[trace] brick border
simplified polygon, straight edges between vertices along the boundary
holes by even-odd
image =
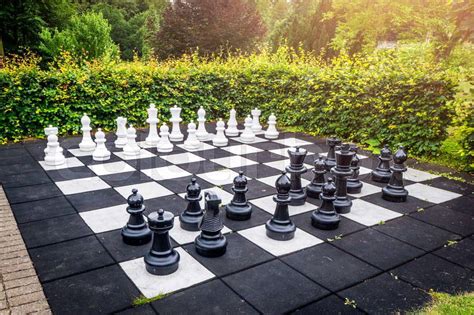
[[[32,313],[41,314],[51,314],[50,308],[22,238],[10,206],[7,199],[2,186],[0,184],[0,315],[7,314],[28,314]]]

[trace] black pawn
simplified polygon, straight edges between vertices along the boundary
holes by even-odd
[[[227,242],[226,238],[222,235],[221,231],[223,227],[223,223],[219,214],[219,207],[221,200],[214,192],[210,191],[205,193],[205,213],[199,227],[200,227],[201,233],[196,238],[194,243],[197,253],[206,257],[217,257],[222,255],[226,252]]]
[[[252,212],[252,208],[251,204],[247,201],[246,194],[248,190],[247,184],[247,180],[242,171],[240,171],[238,176],[234,178],[232,190],[233,190],[234,194],[232,201],[227,205],[225,209],[227,217],[232,220],[237,220],[241,221],[250,219]]]
[[[335,166],[336,166],[336,154],[335,156],[336,146],[341,146],[341,140],[334,136],[327,138],[326,142],[329,147],[325,162],[326,170],[329,171]]]
[[[352,175],[352,171],[350,165],[354,152],[351,152],[350,149],[349,144],[346,143],[342,145],[341,150],[336,152],[336,166],[331,169],[331,173],[336,177],[336,199],[334,203],[335,208],[338,213],[349,213],[352,205],[352,202],[347,195],[347,178]]]
[[[351,176],[347,179],[347,192],[350,194],[356,194],[360,193],[363,186],[362,182],[359,179],[359,159],[357,155],[358,151],[358,147],[355,145],[351,145],[350,150],[350,151],[354,152],[354,154],[351,161],[350,167],[353,172]]]
[[[290,165],[286,167],[286,172],[290,173],[291,183],[291,188],[289,192],[291,199],[290,204],[293,206],[297,206],[305,204],[307,196],[306,191],[302,186],[301,181],[301,175],[307,171],[307,169],[304,165],[304,160],[307,154],[307,150],[303,148],[297,147],[295,149],[289,148],[288,152],[290,159]]]
[[[196,183],[196,178],[192,178],[191,183],[187,185],[185,198],[188,203],[187,208],[181,213],[179,217],[180,223],[181,228],[188,231],[199,231],[199,224],[201,221],[204,213],[200,205],[200,200],[202,199],[201,192],[201,187]]]
[[[391,175],[390,166],[390,162],[392,159],[392,155],[391,151],[388,146],[389,145],[385,145],[383,149],[382,148],[381,153],[378,158],[379,159],[379,163],[375,170],[372,171],[371,176],[372,180],[376,182],[387,183],[389,182]]]
[[[407,159],[407,155],[405,151],[403,146],[400,146],[398,151],[395,154],[393,158],[394,164],[390,169],[392,172],[388,185],[382,189],[382,198],[389,201],[396,202],[405,202],[408,195],[408,191],[404,188],[403,177],[403,172],[408,171],[404,164]]]
[[[173,249],[170,242],[169,231],[174,226],[174,217],[172,213],[161,209],[157,212],[153,212],[148,217],[149,228],[154,232],[152,247],[150,251],[145,255],[144,259],[147,271],[154,275],[167,275],[173,273],[178,269],[180,257],[179,253]]]
[[[327,183],[323,186],[323,190],[321,196],[320,194],[320,199],[322,199],[322,203],[321,207],[316,210],[312,213],[311,220],[313,226],[320,229],[326,230],[330,230],[337,229],[339,225],[340,221],[340,217],[335,210],[333,202],[334,202],[336,198],[334,195],[336,191],[336,187],[331,177],[329,177]]]
[[[276,208],[273,216],[270,220],[266,222],[266,234],[269,238],[282,241],[293,239],[296,230],[296,226],[291,220],[289,214],[288,205],[290,204],[291,198],[289,194],[291,187],[291,182],[284,171],[281,176],[277,179],[275,184],[277,192],[277,195],[272,198],[276,203]]]
[[[143,215],[145,209],[143,197],[139,194],[137,189],[132,189],[132,195],[129,196],[127,200],[128,206],[126,210],[130,215],[129,219],[126,225],[122,229],[121,234],[124,242],[129,245],[140,245],[148,243],[152,237],[152,233],[148,227]]]
[[[324,176],[326,172],[325,163],[324,159],[320,156],[318,156],[318,159],[315,159],[314,164],[314,168],[312,171],[314,175],[314,176],[310,184],[308,184],[306,188],[307,196],[313,198],[319,198],[320,194],[325,183],[325,178]]]

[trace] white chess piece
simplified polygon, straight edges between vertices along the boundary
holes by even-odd
[[[136,130],[131,124],[127,130],[127,144],[123,147],[123,151],[125,156],[136,156],[140,155],[140,147],[137,145],[136,140],[137,135],[136,134]]]
[[[262,127],[259,120],[260,118],[261,112],[262,111],[257,108],[255,108],[255,109],[251,111],[252,117],[252,127],[251,127],[254,134],[258,134],[262,132]]]
[[[205,117],[206,113],[203,107],[201,106],[198,111],[197,113],[198,117],[197,122],[198,120],[198,126],[196,134],[197,138],[201,141],[206,141],[210,140],[210,136],[206,129],[205,124],[206,119]]]
[[[170,107],[170,111],[172,116],[170,120],[172,124],[172,128],[171,133],[169,136],[169,140],[174,142],[178,142],[183,141],[184,137],[184,136],[181,132],[179,123],[183,120],[180,116],[182,108],[175,106],[171,108]]]
[[[169,128],[164,122],[163,124],[160,128],[160,140],[157,146],[157,151],[160,152],[166,153],[167,152],[171,152],[173,149],[174,145],[170,142],[169,137]]]
[[[216,134],[212,141],[213,141],[213,145],[217,146],[218,147],[225,146],[228,144],[228,140],[225,135],[224,131],[225,129],[225,125],[224,121],[220,118],[216,124]]]
[[[82,128],[81,129],[83,133],[83,137],[81,142],[79,145],[80,150],[83,151],[87,152],[92,151],[94,150],[96,145],[94,141],[92,140],[91,133],[90,133],[92,129],[90,126],[90,119],[84,112],[84,114],[81,119]]]
[[[101,128],[98,128],[97,132],[95,133],[95,137],[96,147],[92,155],[94,161],[102,161],[109,160],[111,155],[110,151],[106,148],[105,143],[106,142],[105,135]]]
[[[255,135],[252,130],[252,118],[248,115],[245,120],[244,127],[245,125],[245,128],[241,134],[240,137],[241,142],[246,143],[253,143],[255,140]]]
[[[51,134],[57,135],[58,133],[58,128],[51,125],[47,126],[49,127],[44,128],[44,132],[47,137]],[[49,151],[48,146],[44,149],[45,157],[47,156]]]
[[[123,148],[127,143],[127,130],[126,126],[127,122],[127,118],[122,117],[118,117],[116,120],[117,124],[117,130],[116,134],[117,138],[114,143],[116,148]]]
[[[65,158],[63,154],[63,150],[60,146],[59,144],[57,135],[51,133],[48,137],[48,141],[47,145],[48,149],[48,154],[45,158],[45,164],[48,165],[53,166],[60,165],[65,163]]]
[[[231,109],[229,119],[227,125],[228,126],[226,130],[225,129],[225,134],[230,137],[238,136],[239,135],[239,131],[237,127],[238,124],[236,118],[236,113],[235,109]]]
[[[159,136],[157,132],[157,124],[159,121],[157,117],[157,110],[155,106],[155,104],[151,103],[149,108],[147,110],[148,114],[148,118],[146,122],[149,124],[149,133],[145,140],[145,144],[149,146],[155,146],[158,144],[159,140]]]
[[[196,135],[196,125],[192,120],[188,125],[188,131],[187,129],[188,136],[186,140],[184,142],[184,148],[187,150],[197,150],[201,147],[202,143],[199,140]]]
[[[270,139],[277,139],[279,135],[279,133],[276,128],[276,117],[272,112],[268,119],[268,127],[266,131],[265,132],[265,138]]]

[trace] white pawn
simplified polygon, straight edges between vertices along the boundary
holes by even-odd
[[[245,128],[241,134],[240,137],[241,142],[246,143],[253,143],[255,140],[255,135],[252,130],[252,118],[248,115],[245,120],[244,127],[245,125]]]
[[[225,146],[228,144],[228,140],[225,135],[224,131],[225,129],[225,125],[224,121],[220,118],[217,123],[216,126],[216,134],[212,141],[213,141],[213,145],[218,147]]]
[[[127,144],[123,147],[123,151],[125,156],[136,156],[140,155],[140,147],[137,145],[136,140],[136,130],[131,124],[127,130]]]
[[[171,152],[173,149],[174,145],[170,142],[169,137],[169,128],[164,122],[163,124],[160,128],[160,140],[157,146],[157,151],[160,152],[166,153],[167,152]]]
[[[225,129],[225,134],[230,137],[238,136],[239,135],[239,131],[237,127],[238,124],[236,118],[236,113],[235,109],[231,109],[229,119],[227,125],[228,126],[226,130]]]
[[[127,143],[127,130],[126,126],[127,122],[127,118],[122,117],[118,117],[116,120],[117,124],[117,130],[116,134],[117,138],[114,143],[116,148],[123,148]]]
[[[58,128],[51,125],[47,126],[49,127],[44,128],[44,132],[47,137],[51,134],[57,135],[58,133]],[[47,146],[44,150],[45,156],[47,156],[49,151],[48,147]]]
[[[262,127],[259,120],[261,114],[261,110],[260,110],[256,108],[255,109],[251,111],[252,117],[252,131],[256,134],[258,134],[262,132]]]
[[[201,147],[201,143],[198,139],[196,135],[196,125],[192,120],[188,125],[188,131],[187,129],[188,136],[186,140],[185,142],[184,140],[184,148],[187,150],[197,150]]]
[[[149,108],[147,110],[148,114],[148,118],[146,121],[149,125],[149,133],[145,140],[145,144],[151,146],[155,146],[157,145],[159,140],[159,136],[157,132],[157,124],[159,121],[157,117],[157,110],[155,106],[155,104],[151,103]]]
[[[210,138],[209,134],[206,129],[205,124],[206,119],[205,117],[206,113],[203,107],[201,106],[198,111],[197,113],[198,117],[197,122],[198,120],[198,126],[196,134],[197,138],[201,141],[206,141],[210,140]]]
[[[102,161],[109,160],[111,155],[110,151],[106,148],[105,144],[106,140],[105,137],[105,133],[100,129],[102,128],[98,128],[98,130],[95,134],[96,140],[95,138],[96,146],[92,156],[94,161]]]
[[[79,145],[80,151],[89,152],[89,151],[93,151],[95,149],[96,145],[92,139],[90,131],[93,129],[90,126],[90,118],[85,114],[84,114],[81,119],[82,128],[81,129],[83,133],[83,137],[81,142]]]
[[[265,138],[270,139],[277,139],[279,135],[279,133],[276,128],[276,117],[272,112],[268,119],[268,127],[266,131],[265,132]]]
[[[60,165],[65,163],[65,158],[63,154],[63,150],[60,146],[59,144],[57,135],[51,133],[48,137],[48,141],[47,145],[48,149],[48,153],[45,157],[45,164],[48,165],[53,166]]]
[[[170,111],[172,116],[170,120],[172,124],[172,128],[171,133],[169,136],[169,140],[174,142],[178,142],[183,141],[184,137],[184,136],[181,132],[179,123],[183,120],[180,116],[181,112],[182,109],[178,107],[175,105],[174,107],[170,108]]]

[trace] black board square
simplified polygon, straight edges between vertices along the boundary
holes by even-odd
[[[467,238],[459,242],[448,245],[446,245],[442,248],[434,252],[433,253],[450,261],[474,270],[474,238]]]
[[[151,199],[145,200],[144,204],[146,207],[145,214],[148,214],[152,212],[157,211],[160,209],[165,209],[163,210],[171,212],[175,215],[178,215],[186,209],[187,203],[185,199],[175,194]]]
[[[416,212],[409,215],[430,224],[443,228],[452,232],[465,236],[474,233],[474,216],[473,216],[457,211],[438,205],[437,205],[424,210],[426,211]]]
[[[381,271],[360,260],[344,252],[329,244],[325,243],[320,245],[302,250],[296,253],[291,254],[282,258],[283,261],[288,264],[314,281],[332,291],[337,291],[350,286],[374,275]]]
[[[84,156],[78,156],[77,159],[78,159],[85,165],[98,165],[108,163],[123,161],[119,157],[112,153],[111,154],[110,159],[109,159],[105,161],[94,161],[92,155]]]
[[[21,143],[9,143],[11,144],[7,144],[0,146],[0,158],[3,158],[17,156],[28,155],[29,153]]]
[[[421,209],[425,209],[435,204],[416,198],[409,195],[406,202],[393,202],[387,201],[382,198],[382,192],[377,193],[373,194],[360,198],[363,200],[393,211],[404,214],[415,212]]]
[[[45,184],[20,187],[12,188],[5,188],[5,192],[10,203],[12,204],[16,203],[33,201],[38,200],[62,196],[62,193],[54,183],[49,183]]]
[[[428,254],[393,270],[392,273],[418,287],[428,290],[432,289],[437,292],[444,292],[453,294],[465,291],[470,292],[474,289],[474,272],[454,264],[436,256],[431,254]]]
[[[245,176],[254,179],[258,178],[262,178],[281,174],[281,170],[276,169],[263,164],[253,164],[255,165],[250,165],[241,167],[237,167],[232,169],[236,172],[243,171]]]
[[[276,149],[287,148],[285,145],[270,141],[266,141],[264,142],[255,143],[249,144],[252,146],[260,149],[269,151],[272,150]],[[239,144],[243,144],[241,143],[236,143]]]
[[[66,199],[65,197],[61,196],[62,197],[57,197],[41,200],[11,205],[11,207],[16,219],[19,224],[51,218],[69,214],[75,213],[75,210]]]
[[[238,231],[253,227],[259,225],[266,223],[270,218],[271,220],[272,215],[265,211],[259,208],[252,204],[252,213],[250,219],[242,221],[232,220],[227,218],[225,212],[225,207],[221,207],[221,213],[223,220],[225,226],[234,231]]]
[[[270,195],[272,195],[276,193],[276,189],[260,181],[256,180],[249,180],[247,186],[248,190],[246,194],[247,199],[255,199]],[[223,189],[231,194],[234,194],[233,189],[232,191],[233,184],[227,184],[222,187],[222,190]]]
[[[471,195],[474,191],[474,185],[460,181],[450,179],[443,177],[439,177],[423,182],[423,183],[431,186],[434,187],[464,195]]]
[[[23,155],[16,155],[10,156],[0,155],[0,166],[6,166],[14,164],[31,164],[35,162],[35,161],[25,150],[25,154]]]
[[[153,180],[142,172],[138,171],[133,171],[131,172],[126,172],[107,175],[100,176],[100,178],[108,184],[113,187],[117,187],[149,182]]]
[[[177,154],[182,153],[189,152],[177,146],[176,144],[180,144],[179,143],[173,142],[174,145],[173,148],[172,152],[159,152],[158,153],[157,148],[147,148],[146,150],[158,156],[169,155]],[[183,142],[179,142],[181,143]]]
[[[2,177],[7,175],[18,174],[27,172],[40,171],[42,170],[40,164],[36,163],[28,163],[26,164],[18,164],[4,165],[0,166],[0,176]]]
[[[0,183],[5,187],[19,187],[26,186],[44,184],[52,182],[45,172],[41,170],[37,170],[37,171],[21,173],[21,174],[0,175]]]
[[[332,314],[336,315],[347,314],[366,314],[351,305],[346,305],[345,301],[335,295],[331,295],[318,301],[310,304],[304,307],[300,308],[290,314]]]
[[[109,189],[104,189],[76,194],[66,196],[66,197],[77,211],[80,212],[98,209],[114,206],[126,203],[126,199],[112,188],[107,188]]]
[[[286,159],[286,157],[279,154],[274,153],[267,151],[260,151],[262,152],[251,153],[243,155],[242,156],[246,158],[260,163],[264,163],[282,160]]]
[[[442,246],[448,242],[448,240],[453,240],[460,239],[460,236],[434,226],[412,218],[408,216],[405,216],[389,221],[383,225],[374,226],[374,229],[417,247],[426,251],[430,251]]]
[[[391,314],[399,312],[404,313],[422,306],[431,300],[429,295],[424,291],[414,287],[407,283],[400,280],[395,279],[386,273],[374,278],[367,280],[360,284],[338,293],[338,295],[345,299],[346,298],[354,302],[357,306],[370,314]]]
[[[114,262],[104,248],[98,241],[94,235],[86,237],[33,249],[29,252],[41,282],[48,281],[93,269],[105,266]]]
[[[138,170],[146,169],[150,169],[154,168],[163,167],[170,165],[171,165],[171,163],[159,157],[151,157],[149,158],[138,159],[130,160],[125,160],[125,162],[133,167]]]
[[[191,183],[192,175],[182,177],[164,180],[159,181],[159,184],[177,194],[186,193],[186,189],[187,185]],[[210,188],[215,186],[202,179],[198,177],[195,177],[197,181],[198,184],[200,185],[201,189],[205,189]]]
[[[55,170],[47,171],[48,176],[50,176],[52,180],[56,182],[61,181],[76,179],[84,178],[88,177],[92,177],[96,176],[94,172],[89,168],[85,166],[81,166],[79,167],[67,168]]]
[[[86,224],[78,214],[72,214],[54,218],[22,224],[19,227],[27,248],[31,248],[56,243],[93,234],[92,232]]]
[[[367,227],[356,222],[341,216],[341,220],[338,228],[334,230],[324,230],[313,227],[311,223],[311,219],[312,211],[310,212],[304,213],[293,216],[291,218],[297,227],[315,236],[320,239],[327,241],[328,240],[334,240],[338,237],[340,237],[362,230]]]
[[[182,169],[192,174],[198,174],[216,171],[217,170],[223,169],[224,167],[218,164],[214,163],[210,161],[205,160],[203,161],[188,163],[179,164],[178,166]]]
[[[474,196],[470,195],[469,196],[465,196],[459,197],[443,203],[439,205],[450,209],[464,213],[471,216],[474,216]]]
[[[339,240],[332,242],[333,245],[383,270],[387,270],[423,254],[423,251],[395,239],[371,228],[346,236]]]
[[[215,148],[213,149],[197,151],[193,151],[192,153],[203,158],[208,160],[226,157],[234,155],[231,152],[224,150],[220,148]]]
[[[134,299],[140,295],[139,291],[135,287],[118,265],[114,265],[108,267],[102,268],[46,283],[43,286],[47,298],[53,313],[60,314],[95,314],[99,313],[108,314],[125,309],[131,305]]]
[[[278,260],[274,260],[223,278],[223,279],[231,288],[260,311],[267,314],[279,314],[290,311],[298,307],[309,303],[328,294],[328,291],[305,277]]]

